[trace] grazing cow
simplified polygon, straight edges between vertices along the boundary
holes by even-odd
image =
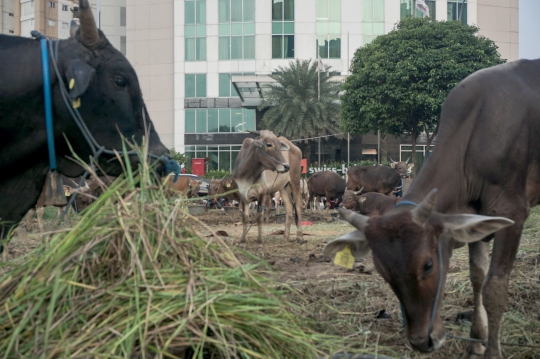
[[[170,193],[177,194],[183,194],[188,198],[192,198],[199,197],[198,192],[199,194],[200,187],[203,181],[201,180],[196,180],[187,176],[180,176],[175,183],[174,180],[174,175],[171,175],[164,177],[163,181]]]
[[[53,43],[53,50],[50,54],[50,77],[57,171],[69,177],[78,177],[84,172],[84,168],[67,157],[73,155],[69,145],[80,158],[87,159],[93,154],[90,146],[102,146],[109,151],[98,158],[100,167],[106,174],[119,175],[123,168],[111,150],[122,151],[122,135],[131,141],[142,143],[143,137],[147,139],[149,153],[166,162],[170,159],[168,150],[161,142],[150,120],[144,104],[136,73],[124,56],[112,46],[103,34],[96,26],[88,0],[79,0],[80,27],[72,22],[71,38]],[[49,168],[48,150],[45,122],[44,89],[41,64],[40,41],[21,37],[0,35],[0,240],[11,230],[36,203],[42,191]],[[84,123],[79,127],[71,116],[66,104],[77,108]],[[88,142],[81,129],[85,125],[95,142]],[[130,156],[133,167],[137,168],[138,156]],[[156,171],[162,172],[166,169],[163,163]],[[52,55],[56,53],[57,57],[53,62]],[[63,94],[67,96],[64,103]],[[57,67],[60,78],[56,73]]]
[[[69,202],[71,196],[77,194],[75,201],[71,205],[75,213],[78,213],[88,207],[93,202],[95,197],[93,192],[88,183],[85,181],[83,186],[79,187],[80,177],[73,179],[62,176],[64,191],[67,201]],[[26,227],[28,231],[33,227],[34,217],[37,213],[37,224],[39,232],[43,232],[43,216],[45,204],[45,186],[37,202],[36,206],[31,208],[28,212],[27,217]],[[66,207],[64,206],[56,206],[58,209],[57,219],[60,219],[61,216]]]
[[[327,203],[327,209],[331,200],[341,199],[346,189],[346,183],[340,175],[332,171],[322,171],[314,173],[307,181],[309,195],[309,199],[313,201],[312,212],[317,208],[320,213],[320,207],[315,203],[323,202],[322,197],[326,197]]]
[[[470,278],[472,283],[474,311],[470,337],[487,341],[485,348],[479,341],[469,344],[465,358],[502,358],[500,347],[501,320],[507,304],[509,280],[524,223],[531,207],[540,203],[540,151],[536,143],[540,135],[540,60],[520,60],[475,72],[458,84],[449,94],[443,106],[438,137],[433,153],[426,162],[401,203],[385,215],[370,218],[342,209],[344,218],[359,229],[328,244],[324,252],[330,255],[349,245],[355,256],[360,256],[372,248],[376,268],[391,286],[403,307],[407,324],[408,339],[415,349],[426,352],[439,348],[445,340],[445,329],[439,314],[450,257],[453,249],[465,243],[469,245]],[[489,240],[494,240],[490,263]]]
[[[265,130],[261,131],[248,131],[257,135],[257,139],[246,138],[236,160],[232,174],[232,178],[236,181],[239,188],[240,204],[242,211],[243,232],[241,242],[245,242],[248,228],[249,214],[247,207],[249,203],[256,201],[260,204],[266,203],[267,194],[279,190],[286,206],[286,220],[284,234],[284,239],[288,240],[290,236],[290,228],[293,216],[293,206],[296,210],[297,220],[297,240],[301,240],[303,236],[301,224],[302,206],[302,200],[300,196],[300,178],[302,153],[298,147],[284,137],[277,137],[270,131]],[[258,243],[262,244],[262,215],[257,215],[258,231]],[[286,187],[290,187],[292,199],[289,195]]]
[[[361,191],[354,191],[346,190],[343,196],[342,202],[344,208],[356,211],[364,215],[371,217],[377,215],[383,215],[394,207],[401,199],[401,198],[390,196],[375,192],[371,192],[363,194],[360,194]]]
[[[346,189],[356,191],[363,187],[363,193],[370,192],[376,192],[388,195],[392,194],[395,188],[400,185],[403,174],[392,168],[384,166],[365,166],[358,165],[348,168],[346,175]]]

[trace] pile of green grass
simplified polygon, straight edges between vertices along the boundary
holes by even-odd
[[[322,355],[320,343],[339,344],[335,337],[318,334],[309,329],[313,325],[295,314],[302,311],[291,303],[272,281],[252,272],[261,262],[241,264],[231,249],[217,236],[201,239],[189,225],[196,220],[187,213],[185,200],[169,200],[146,167],[137,176],[127,167],[125,179],[119,179],[88,209],[69,232],[56,234],[47,244],[26,256],[5,264],[0,279],[0,358],[232,358],[314,358]]]

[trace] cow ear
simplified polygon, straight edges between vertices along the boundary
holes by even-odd
[[[286,151],[290,150],[290,148],[287,144],[280,141],[281,151]]]
[[[355,259],[359,259],[365,257],[370,251],[369,245],[367,239],[362,231],[356,230],[357,231],[350,232],[342,236],[335,239],[327,244],[323,249],[323,255],[332,258],[339,252],[343,250],[348,246],[350,248],[351,252]]]
[[[443,222],[444,232],[456,240],[463,243],[470,243],[478,241],[499,230],[514,224],[514,221],[503,217],[494,217],[469,214],[458,214],[454,215],[443,215]]]
[[[93,76],[96,70],[90,66],[82,61],[77,59],[75,59],[68,64],[65,73],[68,82],[69,94],[70,99],[74,100],[78,98],[86,91]]]
[[[396,162],[393,162],[390,164],[391,168],[395,168]]]
[[[413,165],[415,164],[411,163],[409,164],[408,165],[408,169],[411,169],[415,166]]]
[[[360,197],[359,197],[358,201],[361,203],[366,201],[368,199],[366,197],[362,196]]]

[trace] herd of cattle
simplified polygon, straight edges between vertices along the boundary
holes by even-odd
[[[345,209],[338,209],[355,230],[328,243],[322,252],[328,256],[352,254],[357,259],[372,251],[376,269],[391,287],[402,305],[409,341],[413,348],[426,353],[438,349],[445,341],[445,327],[440,315],[447,271],[453,249],[468,244],[474,307],[471,337],[477,340],[470,343],[464,358],[498,359],[503,358],[500,345],[501,320],[508,301],[509,280],[524,224],[531,207],[540,204],[540,152],[537,143],[540,133],[540,60],[521,60],[478,71],[466,78],[449,93],[442,109],[436,147],[402,200],[387,195],[396,188],[384,171],[396,178],[401,171],[378,166],[370,172],[361,168],[349,170],[345,189],[366,192],[354,207],[373,201],[370,197],[385,196],[384,201],[370,208],[379,215],[368,216]],[[72,23],[70,39],[50,43],[49,66],[40,64],[42,48],[39,41],[0,34],[0,240],[6,237],[37,203],[53,161],[49,157],[49,149],[54,148],[56,172],[72,178],[82,175],[84,168],[70,159],[74,151],[82,159],[95,158],[100,169],[109,175],[118,176],[124,171],[122,162],[128,155],[133,167],[145,160],[158,162],[156,173],[164,174],[171,161],[170,153],[159,139],[145,106],[136,73],[125,57],[111,45],[95,23],[88,0],[79,0],[79,25]],[[257,138],[245,138],[232,173],[235,184],[225,181],[215,185],[228,189],[238,186],[237,198],[242,208],[244,227],[242,242],[246,239],[249,202],[265,203],[269,194],[279,191],[286,208],[285,238],[289,239],[294,212],[297,218],[297,240],[302,238],[302,204],[300,174],[301,152],[293,143],[268,131],[255,132]],[[142,144],[146,138],[149,159],[140,159],[127,153],[117,157],[115,152],[123,149],[123,137]],[[45,108],[51,106],[54,117],[51,136],[47,136],[45,128]],[[317,194],[331,200],[344,187],[333,184]],[[262,216],[258,216],[258,242],[262,242]],[[42,68],[51,70],[50,82],[42,77]],[[354,202],[347,202],[344,190],[344,205],[352,209]],[[45,106],[44,94],[49,94],[51,99]],[[369,186],[385,184],[380,191]],[[489,261],[489,241],[494,243]],[[324,173],[312,176],[313,184]]]

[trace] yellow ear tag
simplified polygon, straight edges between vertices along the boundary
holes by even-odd
[[[81,103],[80,98],[78,98],[72,101],[72,107],[75,109],[79,108],[81,105]]]
[[[65,191],[65,196],[68,197],[70,196],[70,192],[69,191]]]
[[[350,269],[353,269],[353,264],[354,266],[355,259],[351,252],[350,247],[347,245],[344,249],[336,253],[335,257],[334,258],[334,264],[340,266]]]
[[[226,185],[227,188],[230,188],[231,186],[230,182],[229,184],[228,182]]]
[[[75,84],[75,80],[72,78],[69,83],[69,89],[71,90],[73,89]]]

